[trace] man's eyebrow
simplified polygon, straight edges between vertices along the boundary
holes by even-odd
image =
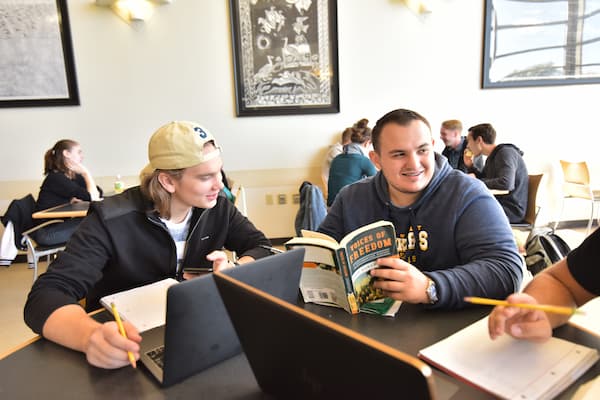
[[[432,144],[428,142],[424,142],[415,149],[420,150],[425,148],[429,148],[433,145]],[[395,148],[397,149],[392,149],[387,153],[392,153],[405,152],[409,151],[409,150],[401,148]]]

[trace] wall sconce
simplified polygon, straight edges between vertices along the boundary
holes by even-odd
[[[121,18],[128,23],[135,22],[141,22],[149,20],[153,13],[155,4],[167,4],[172,2],[172,0],[155,0],[151,1],[147,0],[95,0],[96,5],[109,7]]]
[[[406,7],[410,9],[411,11],[417,15],[430,14],[432,11],[431,7],[428,0],[402,0]]]

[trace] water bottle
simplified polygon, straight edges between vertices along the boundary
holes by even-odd
[[[124,190],[124,183],[121,179],[121,175],[117,175],[116,179],[114,183],[114,192],[117,194],[122,193]]]

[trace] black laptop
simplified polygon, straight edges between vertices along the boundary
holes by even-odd
[[[169,386],[241,352],[240,344],[214,282],[212,273],[168,287],[167,296],[166,319],[165,325],[143,332],[140,354],[140,361],[156,378],[164,386]],[[263,258],[256,261],[223,271],[242,281],[258,287],[273,295],[290,302],[295,302],[298,294],[298,284],[304,256],[303,251],[291,251]],[[285,292],[282,288],[282,284],[272,277],[280,277],[280,272],[293,282],[295,287],[293,291]]]
[[[400,398],[415,400],[435,398],[433,378],[431,368],[418,359],[300,308],[262,291],[227,274],[215,272],[214,279],[239,338],[243,349],[259,385],[264,392],[282,399],[362,399]],[[280,277],[279,281],[288,286],[287,291],[297,290],[299,281],[294,282]]]

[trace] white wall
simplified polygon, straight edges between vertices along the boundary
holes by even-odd
[[[593,157],[597,150],[594,138],[597,116],[595,97],[598,85],[585,85],[484,90],[480,88],[483,19],[483,1],[433,0],[433,13],[423,18],[413,14],[396,0],[338,0],[339,57],[341,112],[337,114],[235,118],[233,77],[228,0],[180,0],[156,8],[153,18],[138,29],[126,24],[108,9],[94,6],[93,0],[68,0],[81,105],[70,107],[0,109],[0,184],[0,198],[6,199],[5,191],[18,181],[41,181],[42,155],[57,139],[68,137],[82,142],[88,164],[96,176],[135,176],[146,163],[146,143],[155,128],[172,119],[190,119],[199,121],[215,134],[224,148],[225,168],[229,171],[269,170],[316,167],[320,164],[323,147],[337,139],[340,130],[364,116],[372,122],[391,109],[402,107],[415,109],[429,118],[437,137],[437,128],[442,120],[459,117],[467,127],[482,122],[492,122],[497,129],[500,142],[513,142],[522,148],[531,173],[546,172],[553,181],[558,158],[587,159],[592,165],[594,174],[600,177],[600,167]],[[545,212],[553,214],[556,204],[548,196]],[[584,208],[573,212],[585,219],[588,213]]]

